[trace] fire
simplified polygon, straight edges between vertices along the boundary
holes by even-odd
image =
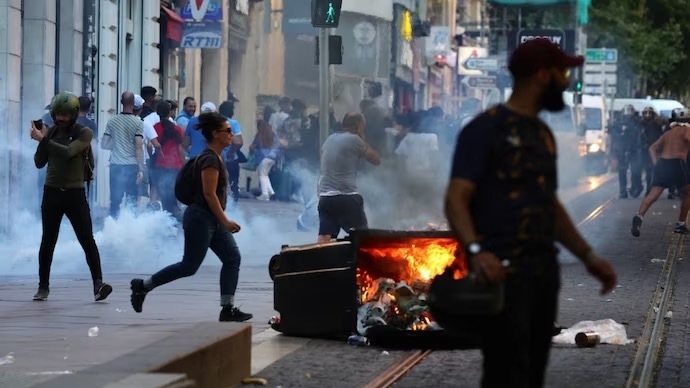
[[[376,279],[383,278],[393,279],[397,282],[404,281],[413,288],[423,290],[428,289],[428,283],[436,276],[444,272],[447,267],[453,264],[455,276],[464,277],[467,271],[461,256],[456,258],[456,254],[460,254],[457,241],[451,238],[400,238],[398,239],[381,239],[370,241],[363,241],[360,247],[358,258],[357,281],[362,290],[361,299],[364,304],[378,293]]]

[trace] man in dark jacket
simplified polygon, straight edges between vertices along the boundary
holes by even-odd
[[[634,172],[631,176],[631,186],[629,190],[630,194],[636,198],[643,192],[641,178],[639,174],[640,169],[635,164],[636,161],[634,157],[639,149],[640,129],[639,122],[635,116],[635,111],[632,105],[626,105],[623,109],[623,114],[613,125],[611,129],[612,145],[612,155],[616,159],[619,179],[619,198],[628,198],[628,184],[627,175],[629,167]]]
[[[634,176],[640,176],[644,170],[645,176],[646,191],[645,196],[650,194],[654,165],[649,154],[649,147],[661,137],[662,133],[662,127],[654,110],[652,107],[645,107],[642,113],[642,119],[640,123],[641,128],[639,142],[636,155],[637,161],[633,164],[635,171],[631,173]]]
[[[87,127],[76,124],[80,105],[77,96],[69,93],[59,93],[53,99],[51,105],[51,116],[55,125],[49,128],[46,134],[32,125],[30,136],[39,143],[34,158],[36,168],[42,168],[47,165],[47,171],[41,209],[43,234],[39,251],[39,287],[32,300],[39,301],[46,301],[49,295],[49,280],[54,251],[57,242],[62,218],[66,215],[71,223],[77,238],[84,251],[93,282],[93,294],[96,301],[104,300],[112,291],[112,287],[102,281],[102,272],[99,252],[93,236],[93,226],[85,190],[85,182],[91,177],[85,177],[88,168],[89,158],[93,155],[90,150],[93,131]]]

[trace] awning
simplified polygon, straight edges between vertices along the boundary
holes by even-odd
[[[167,38],[176,42],[181,42],[182,39],[184,22],[183,20],[176,12],[169,8],[161,6],[161,10],[165,13],[167,17],[166,30],[166,36]]]

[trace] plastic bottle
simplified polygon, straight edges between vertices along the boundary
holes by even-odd
[[[369,340],[366,337],[358,335],[352,335],[348,337],[348,342],[350,345],[357,346],[369,346],[370,344]]]

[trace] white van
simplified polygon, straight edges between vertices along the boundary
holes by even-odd
[[[608,131],[608,113],[606,101],[602,95],[595,95],[583,94],[581,104],[574,105],[574,97],[572,92],[564,92],[564,100],[573,113],[578,135],[581,137],[578,146],[578,152],[585,162],[585,168],[591,173],[604,173],[608,168],[608,150],[609,146]]]
[[[619,99],[611,99],[609,105],[615,116],[627,105],[632,105],[635,110],[638,114],[643,111],[647,107],[652,107],[657,114],[665,116],[666,118],[670,118],[672,110],[678,108],[684,108],[683,104],[676,100],[660,99],[640,99],[623,98]]]

